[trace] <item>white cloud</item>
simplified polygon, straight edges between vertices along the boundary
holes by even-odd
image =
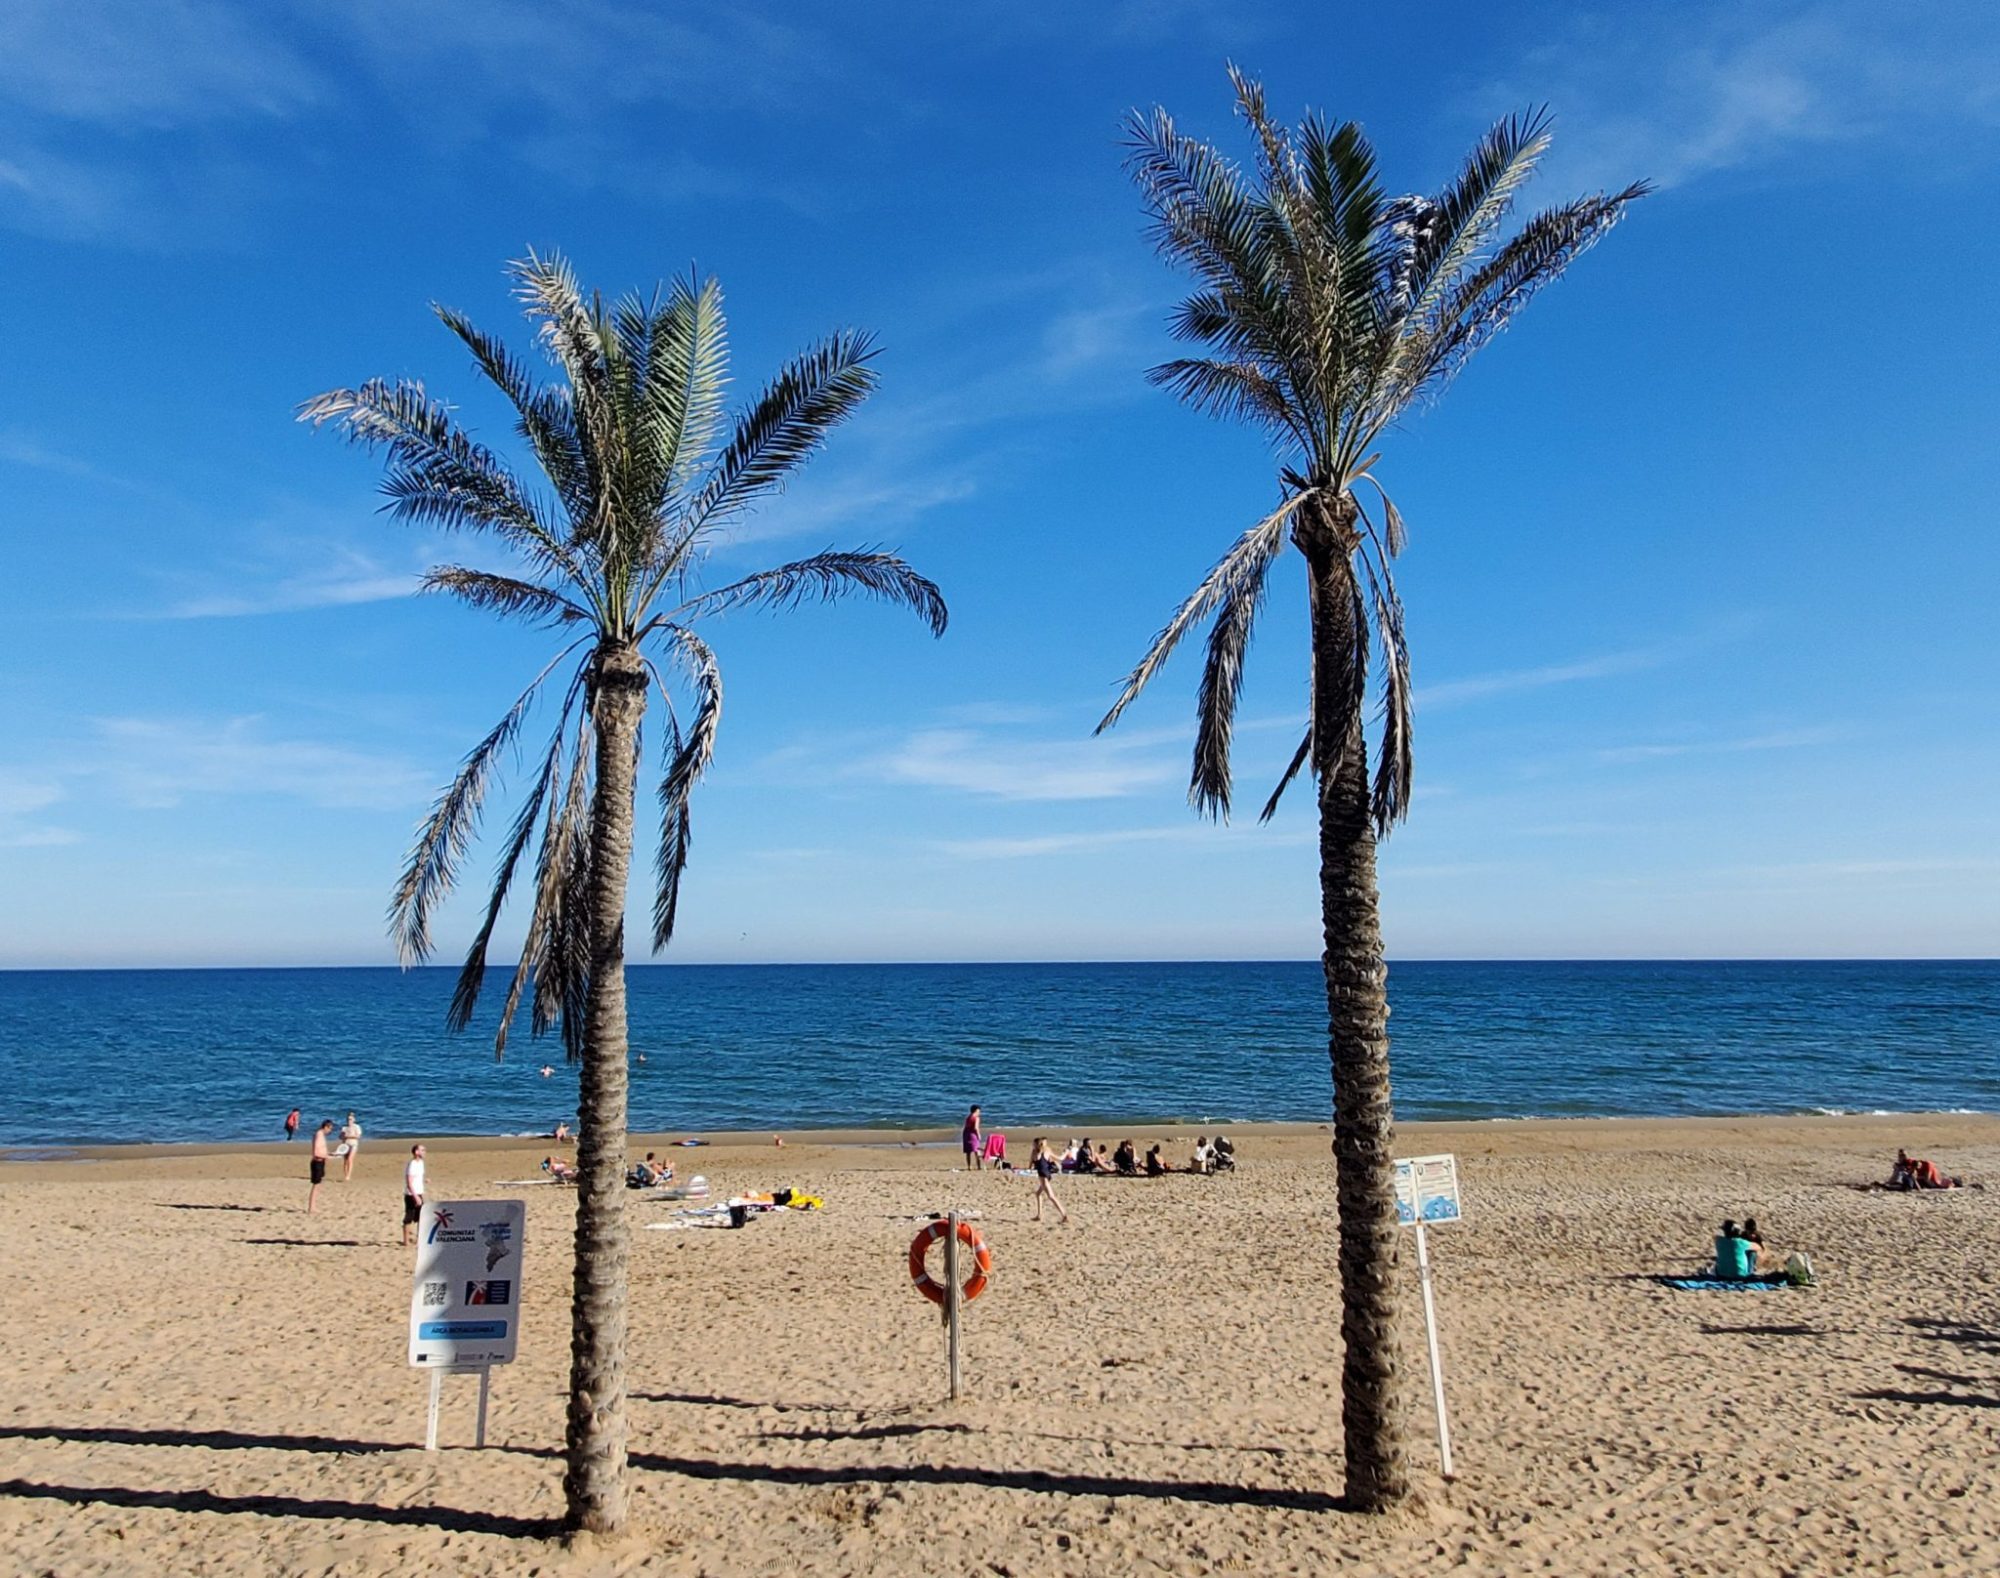
[[[183,619],[233,617],[362,604],[411,596],[418,590],[418,578],[413,572],[392,573],[356,555],[351,562],[281,578],[268,584],[247,590],[208,593],[185,598],[165,610],[164,618]]]
[[[1419,708],[1433,710],[1493,696],[1615,676],[1658,667],[1677,654],[1670,647],[1646,647],[1617,651],[1564,663],[1493,672],[1416,688],[1414,700]]]
[[[1595,753],[1599,760],[1609,763],[1629,763],[1694,755],[1731,754],[1800,748],[1834,743],[1849,737],[1850,731],[1836,726],[1814,726],[1731,738],[1644,743],[1601,749]]]
[[[1871,0],[1794,1],[1754,7],[1603,9],[1570,24],[1562,37],[1530,52],[1516,69],[1482,96],[1481,111],[1547,102],[1559,116],[1557,148],[1548,168],[1549,189],[1618,185],[1642,176],[1668,188],[1720,171],[1769,164],[1811,147],[1934,143],[1941,129],[1990,130],[2000,123],[2000,38],[1991,27],[1991,8],[1980,5],[1883,6]]]
[[[62,845],[77,842],[78,836],[73,830],[32,820],[39,814],[63,799],[63,790],[60,784],[46,777],[26,775],[0,770],[0,847],[21,848]]]
[[[1246,838],[1265,848],[1294,847],[1316,843],[1316,830],[1262,828],[1252,824],[1218,824],[1191,817],[1187,822],[1162,826],[940,841],[935,848],[947,857],[971,860],[1017,859],[1093,853],[1136,845],[1161,844],[1218,850],[1238,847]]]
[[[106,782],[114,794],[133,806],[168,809],[196,796],[274,797],[332,809],[414,810],[425,804],[436,787],[410,763],[376,752],[278,734],[259,716],[218,719],[113,717],[94,720],[95,741],[90,753],[79,761],[76,771]]]
[[[918,731],[862,769],[869,776],[892,782],[955,790],[999,799],[1041,801],[1106,799],[1126,796],[1172,781],[1183,769],[1154,749],[1168,736],[1138,731],[1122,736],[1045,739],[995,738],[970,729],[932,729]]]

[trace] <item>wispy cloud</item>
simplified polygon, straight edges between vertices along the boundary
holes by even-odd
[[[1124,797],[1172,781],[1181,769],[1157,749],[1167,736],[1136,731],[1123,737],[1056,739],[996,738],[972,729],[921,729],[861,769],[865,775],[890,782],[948,789],[999,799],[1037,801],[1086,800]]]
[[[1990,133],[2000,125],[2000,98],[1991,86],[2000,72],[2000,42],[1986,5],[1883,6],[1868,0],[1794,1],[1767,6],[1601,10],[1569,23],[1563,35],[1531,51],[1514,71],[1483,95],[1482,110],[1548,101],[1561,117],[1550,186],[1602,186],[1644,177],[1671,187],[1720,171],[1766,165],[1806,149],[1878,143],[1916,145],[1946,129]],[[1978,150],[1954,137],[1949,152],[1962,159]]]
[[[886,466],[849,470],[826,481],[805,477],[787,494],[770,501],[729,531],[722,552],[757,543],[823,535],[837,530],[859,532],[872,544],[887,530],[919,521],[934,510],[968,500],[977,490],[970,475],[950,476],[933,480],[907,480]]]
[[[168,808],[199,796],[254,796],[279,798],[330,809],[413,809],[436,788],[409,762],[374,751],[284,735],[255,715],[219,719],[111,717],[95,720],[93,747],[77,761],[75,772],[104,782],[116,797],[141,808]]]
[[[1247,838],[1262,848],[1287,848],[1316,843],[1316,830],[1267,828],[1251,824],[1217,824],[1191,817],[1187,822],[1169,825],[939,841],[935,847],[940,856],[969,860],[1005,860],[1091,854],[1134,846],[1166,845],[1213,850],[1238,849]]]
[[[164,609],[162,617],[177,619],[226,618],[355,605],[408,597],[418,590],[418,575],[413,571],[391,571],[363,554],[342,553],[334,564],[281,577],[245,588],[212,591],[183,598]]]
[[[49,447],[27,434],[12,430],[0,430],[0,462],[76,477],[94,476],[94,470],[89,464],[70,455]],[[0,161],[0,185],[7,181],[8,166]]]
[[[1562,663],[1492,672],[1417,688],[1414,701],[1421,708],[1435,710],[1495,696],[1605,678],[1656,668],[1681,654],[1678,649],[1664,645],[1615,651]]]
[[[1600,749],[1595,753],[1598,760],[1609,763],[1632,763],[1697,755],[1722,755],[1802,748],[1835,743],[1850,736],[1851,731],[1840,726],[1822,725],[1725,738],[1640,743]]]
[[[17,848],[55,846],[77,842],[79,835],[71,829],[38,821],[38,815],[63,799],[62,787],[50,779],[0,770],[0,847]]]

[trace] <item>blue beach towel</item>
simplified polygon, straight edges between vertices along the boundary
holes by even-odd
[[[1771,1281],[1756,1279],[1725,1279],[1709,1277],[1661,1277],[1656,1280],[1666,1287],[1684,1291],[1740,1291],[1763,1292],[1786,1288],[1791,1285],[1783,1280]]]

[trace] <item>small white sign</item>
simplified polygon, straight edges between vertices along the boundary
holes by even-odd
[[[422,1209],[410,1315],[409,1364],[431,1368],[463,1368],[512,1362],[518,1345],[526,1204],[519,1200],[451,1201],[427,1200]]]
[[[1421,1221],[1427,1225],[1460,1221],[1463,1215],[1458,1186],[1455,1154],[1443,1154],[1394,1160],[1395,1180],[1399,1224],[1408,1225]]]

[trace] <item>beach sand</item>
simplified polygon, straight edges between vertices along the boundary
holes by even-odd
[[[1064,1180],[1072,1226],[1028,1222],[1030,1183],[958,1171],[955,1149],[795,1138],[672,1152],[722,1193],[793,1185],[827,1197],[824,1214],[774,1213],[745,1228],[633,1232],[630,1365],[633,1535],[573,1552],[550,1537],[559,1510],[572,1194],[552,1187],[496,1188],[531,1175],[547,1143],[439,1141],[429,1153],[434,1198],[524,1197],[529,1211],[522,1355],[494,1379],[489,1451],[470,1451],[475,1382],[447,1381],[443,1452],[422,1452],[427,1377],[405,1367],[411,1253],[399,1248],[401,1144],[371,1139],[349,1184],[327,1183],[319,1216],[305,1215],[305,1146],[153,1150],[0,1166],[0,1573],[969,1574],[1211,1572],[1678,1574],[1991,1573],[2000,1562],[2000,1297],[1994,1264],[2000,1188],[1918,1196],[1857,1192],[1901,1146],[2000,1185],[2000,1119],[1930,1117],[1406,1125],[1400,1153],[1458,1152],[1468,1220],[1431,1234],[1459,1479],[1439,1480],[1413,1257],[1405,1253],[1415,1506],[1380,1519],[1340,1511],[1339,1342],[1327,1136],[1311,1128],[1238,1128],[1240,1171],[1217,1179]],[[967,1401],[948,1405],[941,1325],[908,1284],[904,1256],[923,1212],[976,1211],[999,1264],[989,1293],[966,1314]],[[1648,1279],[1702,1263],[1717,1220],[1750,1213],[1775,1244],[1809,1251],[1822,1281],[1810,1291],[1680,1293]],[[676,1220],[674,1204],[638,1204],[633,1225]]]

